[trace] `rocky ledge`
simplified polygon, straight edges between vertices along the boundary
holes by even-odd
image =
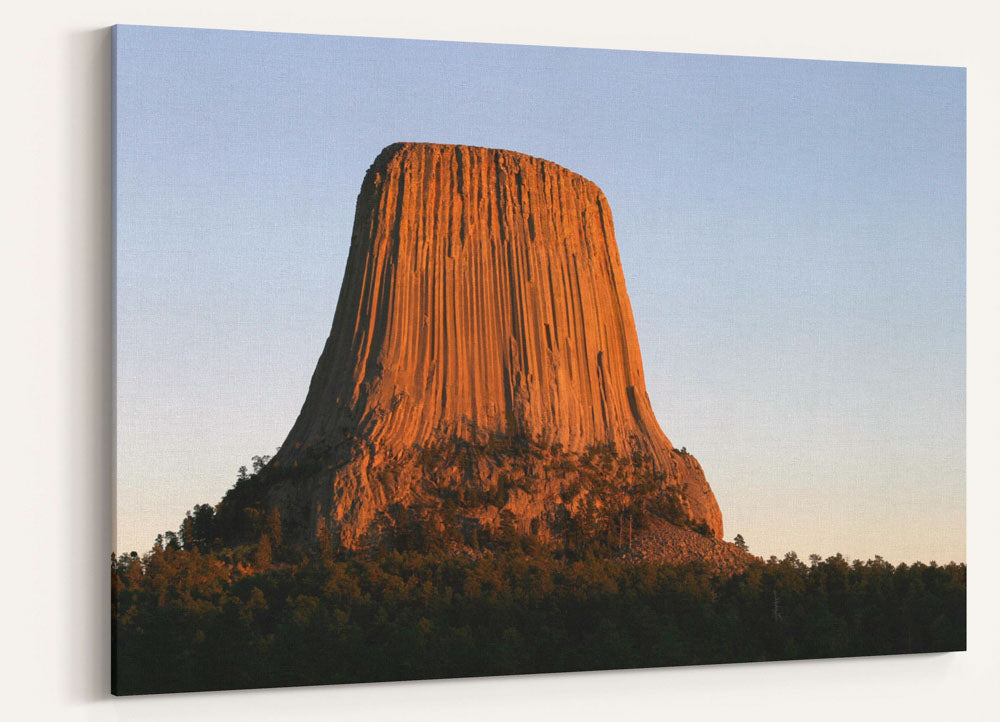
[[[711,566],[726,574],[739,574],[751,567],[763,563],[760,558],[728,542],[718,540],[666,522],[655,522],[633,540],[630,550],[623,554],[624,559],[630,561],[657,562],[667,564],[682,564],[692,562],[702,562]]]

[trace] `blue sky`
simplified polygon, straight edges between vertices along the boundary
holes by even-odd
[[[333,318],[360,181],[379,150],[396,141],[426,141],[508,148],[553,160],[595,181],[609,198],[645,364],[649,396],[666,435],[698,456],[721,505],[728,539],[741,532],[755,553],[881,556],[894,561],[965,560],[965,70],[954,68],[119,26],[116,49],[116,126],[118,433],[117,550],[146,550],[158,532],[175,528],[194,503],[217,502],[251,455],[273,452],[296,418]]]

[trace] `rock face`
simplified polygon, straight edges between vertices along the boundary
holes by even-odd
[[[656,562],[672,565],[678,565],[696,561],[706,563],[717,571],[729,576],[741,573],[753,566],[764,564],[762,559],[727,542],[701,535],[665,522],[654,522],[640,534],[636,535],[634,542],[622,555],[624,559],[637,562]]]
[[[544,536],[555,533],[559,507],[570,514],[593,495],[574,464],[592,464],[603,450],[624,496],[636,484],[637,468],[669,491],[687,519],[720,538],[722,514],[695,458],[673,448],[656,421],[647,396],[638,341],[606,197],[594,183],[551,162],[511,151],[405,142],[384,148],[368,171],[359,194],[349,256],[333,324],[300,415],[266,473],[266,502],[313,530],[337,529],[346,545],[361,544],[381,514],[394,505],[439,507],[445,490],[479,489],[485,498],[459,506],[466,519],[495,526],[506,508],[518,527]],[[501,475],[513,485],[491,497]],[[574,482],[583,489],[565,499]]]

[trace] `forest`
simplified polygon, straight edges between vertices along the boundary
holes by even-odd
[[[196,507],[178,532],[159,537],[150,553],[112,556],[113,692],[130,694],[761,661],[960,650],[966,647],[966,564],[891,564],[878,557],[868,561],[812,556],[804,563],[793,551],[730,576],[697,562],[677,566],[622,560],[601,544],[589,549],[584,541],[554,551],[508,530],[474,552],[450,550],[409,533],[409,543],[360,552],[346,551],[322,539],[313,545],[284,544],[280,518],[269,516],[257,543],[228,547],[199,540],[197,518],[210,519],[212,507]]]

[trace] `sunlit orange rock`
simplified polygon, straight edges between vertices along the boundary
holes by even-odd
[[[437,472],[436,484],[489,488],[498,473],[541,476],[515,489],[505,502],[462,511],[489,525],[505,507],[522,527],[546,535],[553,506],[578,503],[563,498],[573,470],[554,473],[550,466],[567,467],[564,459],[612,444],[618,457],[648,460],[678,492],[686,514],[721,539],[722,516],[697,460],[674,449],[655,419],[646,391],[639,345],[607,200],[596,184],[554,163],[515,152],[466,146],[402,143],[384,148],[368,171],[359,194],[350,250],[331,333],[318,363],[302,411],[268,472],[268,502],[314,529],[337,527],[346,544],[357,543],[391,504],[432,504],[434,496],[418,478],[416,453],[444,441],[522,438],[558,453],[521,464],[478,459]],[[617,482],[628,487],[628,464],[617,464]],[[279,470],[297,470],[285,479]]]

